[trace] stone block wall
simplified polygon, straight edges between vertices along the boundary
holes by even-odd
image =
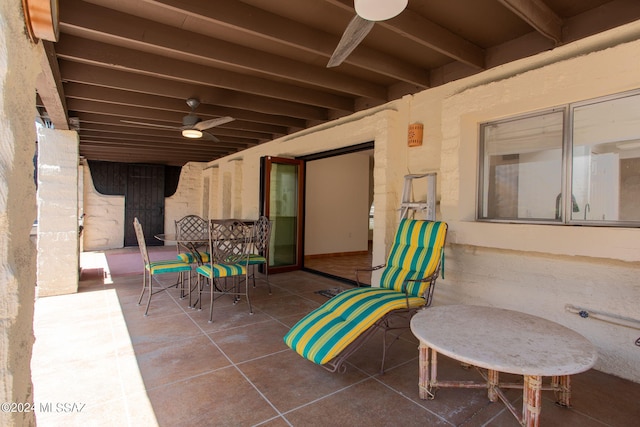
[[[38,237],[37,241],[38,251],[37,263],[38,267],[38,282],[37,293],[38,297],[73,293],[77,292],[79,272],[79,245],[78,198],[78,137],[76,131],[64,131],[42,128],[38,130],[38,190],[37,194],[38,206]]]

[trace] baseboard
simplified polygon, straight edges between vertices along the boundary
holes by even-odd
[[[305,255],[305,259],[309,259],[324,258],[331,257],[354,256],[359,256],[366,255],[370,252],[366,251],[359,251],[343,252],[329,253],[321,254]]]

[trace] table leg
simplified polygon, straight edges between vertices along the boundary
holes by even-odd
[[[421,343],[419,346],[419,395],[420,399],[433,399],[433,395],[430,391],[430,373],[429,348]]]
[[[487,381],[488,397],[491,402],[496,402],[498,399],[498,394],[496,390],[499,385],[499,372],[495,370],[488,370]]]
[[[539,419],[541,407],[542,376],[531,375],[533,376],[526,375],[524,377],[523,400],[523,425],[526,427],[539,427]]]
[[[437,352],[435,349],[431,349],[431,360],[430,358],[431,369],[429,387],[429,391],[431,394],[431,399],[435,398],[435,391],[431,391],[437,387],[437,369],[438,365],[437,358]]]
[[[571,389],[571,381],[569,375],[559,376],[557,382],[554,383],[554,389],[556,392],[557,404],[564,407],[570,407]]]

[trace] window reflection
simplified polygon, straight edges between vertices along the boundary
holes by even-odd
[[[573,139],[572,190],[582,211],[572,214],[571,220],[602,221],[640,221],[640,95],[636,94],[614,99],[606,99],[598,102],[577,106],[573,110]]]
[[[632,226],[640,226],[640,90],[578,103],[550,110],[482,124],[481,129],[478,219],[530,222],[534,221]]]

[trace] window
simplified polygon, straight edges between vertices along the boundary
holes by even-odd
[[[512,118],[480,124],[480,151],[478,219],[496,221],[602,225],[640,226],[640,91],[627,93],[583,102]]]

